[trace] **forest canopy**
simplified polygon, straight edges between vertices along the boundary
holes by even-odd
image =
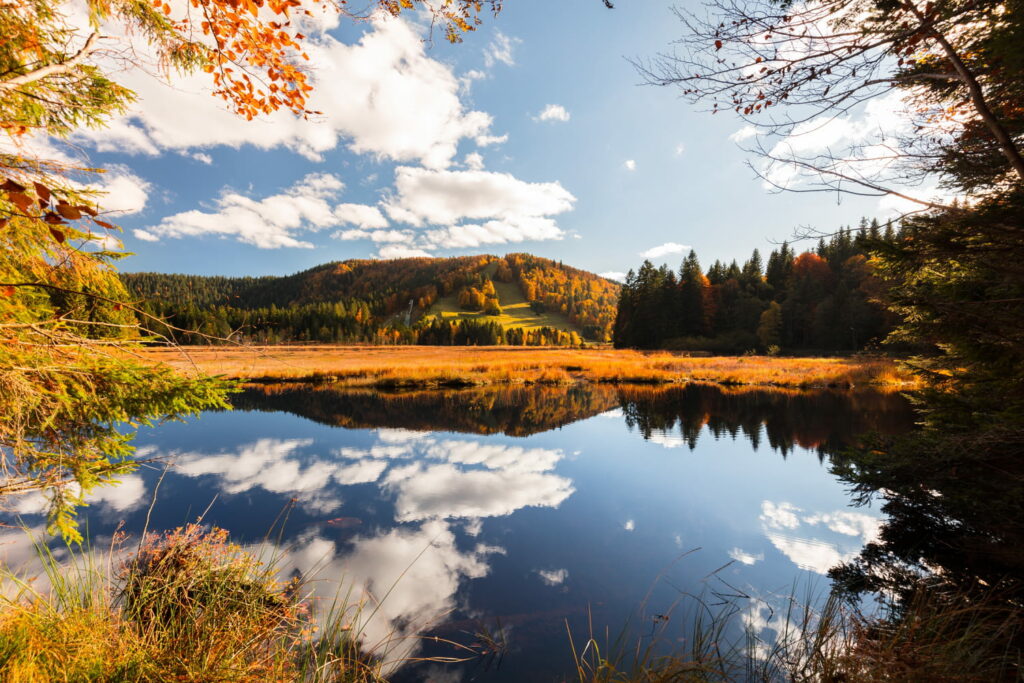
[[[717,261],[704,272],[694,251],[684,260],[678,273],[664,265],[657,268],[647,260],[636,272],[630,271],[619,299],[613,339],[617,347],[699,350],[723,353],[798,351],[833,352],[878,347],[892,330],[896,318],[886,307],[884,282],[871,255],[873,249],[896,242],[898,234],[892,225],[863,220],[858,229],[841,228],[830,239],[821,239],[815,249],[798,254],[786,242],[769,254],[766,263],[757,248],[741,267],[735,260],[728,265]]]

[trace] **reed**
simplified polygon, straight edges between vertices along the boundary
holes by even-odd
[[[732,386],[765,386],[798,388],[876,386],[914,388],[915,378],[892,359],[883,357],[825,358],[795,358],[768,356],[700,357],[663,351],[651,352],[597,348],[579,349],[506,347],[320,346],[276,346],[272,347],[195,347],[171,349],[151,348],[143,353],[154,362],[169,364],[186,372],[196,371],[250,381],[301,381],[332,382],[347,386],[392,387],[433,387],[528,383],[532,384],[585,382],[619,384],[658,384],[700,382]]]
[[[984,592],[944,594],[923,587],[911,602],[897,610],[891,609],[870,616],[833,593],[823,602],[789,596],[786,609],[767,624],[772,637],[765,637],[740,601],[708,601],[696,596],[686,596],[691,609],[685,646],[671,645],[679,638],[668,638],[667,622],[654,637],[628,638],[625,629],[613,639],[590,634],[584,642],[576,642],[570,630],[568,641],[579,683],[659,683],[671,681],[746,681],[810,683],[860,681],[946,681],[977,682],[1020,681],[1023,663],[1021,642],[1024,635],[1024,609],[1000,596]]]

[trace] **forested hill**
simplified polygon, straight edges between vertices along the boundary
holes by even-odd
[[[248,341],[270,343],[292,341],[459,344],[575,344],[583,340],[604,341],[610,340],[619,285],[594,274],[529,254],[512,254],[501,257],[488,255],[445,258],[419,258],[333,262],[292,275],[280,277],[216,277],[153,273],[126,273],[121,277],[142,310],[168,321],[173,327],[200,332],[194,335],[174,334],[181,343],[202,343],[230,336]]]

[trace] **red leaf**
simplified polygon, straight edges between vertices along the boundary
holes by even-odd
[[[49,189],[44,185],[38,182],[34,182],[34,186],[37,197],[41,200],[45,202],[49,202],[51,197],[51,193]]]
[[[12,297],[15,292],[15,288],[12,286],[4,286],[0,291],[5,297]]]
[[[723,44],[721,40],[716,40],[715,42],[715,46],[716,50],[720,50]]]
[[[102,227],[110,230],[114,230],[117,228],[112,224],[107,222],[99,219],[94,219],[93,222]]]
[[[54,225],[60,224],[64,224],[64,220],[60,216],[55,213],[51,212],[47,212],[44,217],[44,221],[49,224]]]
[[[56,208],[57,212],[66,219],[73,220],[80,219],[82,215],[78,208],[63,202],[59,202]]]
[[[9,192],[24,192],[26,188],[12,180],[8,179],[1,185],[0,184],[0,189]]]
[[[50,232],[53,237],[57,242],[63,244],[66,240],[66,235],[61,231],[55,228],[51,227]]]
[[[8,193],[8,199],[14,204],[23,212],[27,213],[33,203],[32,199],[22,192],[16,191]]]

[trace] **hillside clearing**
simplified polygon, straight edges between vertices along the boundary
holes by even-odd
[[[467,311],[460,308],[455,295],[439,298],[423,317],[428,319],[437,315],[446,320],[456,320],[465,319],[496,322],[506,329],[520,329],[530,330],[545,327],[550,327],[566,332],[581,332],[567,317],[559,313],[546,311],[538,314],[533,311],[528,300],[524,297],[520,288],[516,283],[509,283],[492,280],[503,312],[501,315],[486,315],[480,312]]]

